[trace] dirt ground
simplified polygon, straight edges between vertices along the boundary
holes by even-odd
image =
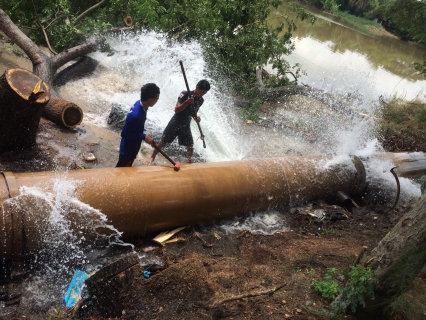
[[[154,269],[150,277],[146,278],[139,272],[125,276],[129,279],[123,290],[115,290],[106,314],[93,297],[85,301],[75,310],[66,310],[60,306],[47,310],[41,310],[36,314],[21,307],[18,300],[10,296],[11,288],[26,280],[5,281],[0,290],[0,319],[69,319],[79,317],[86,319],[105,319],[109,318],[138,319],[328,319],[321,312],[329,308],[330,302],[317,295],[310,287],[314,280],[323,279],[327,268],[333,267],[347,270],[365,245],[370,252],[412,205],[408,203],[400,205],[390,212],[387,206],[362,206],[350,212],[343,208],[320,201],[307,207],[283,208],[279,211],[286,216],[290,231],[266,235],[252,234],[248,231],[235,235],[220,233],[215,226],[193,226],[179,233],[181,241],[163,246],[153,243],[149,237],[134,240],[135,252],[155,254],[162,262],[160,268]],[[116,164],[119,137],[117,133],[95,127],[84,123],[76,129],[64,129],[42,118],[37,139],[37,146],[27,151],[6,153],[0,156],[0,170],[17,172],[55,170],[81,170],[85,168],[112,167]],[[408,296],[413,305],[420,305],[417,319],[426,319],[426,278],[417,278]],[[322,221],[310,215],[316,209],[324,209],[325,217]],[[88,152],[94,153],[98,159],[93,162],[84,161],[84,154]],[[3,47],[1,58],[9,61],[11,56]],[[343,214],[347,219],[335,220],[336,213]],[[365,319],[352,315],[347,315],[344,319]],[[140,166],[144,160],[142,156],[135,164]],[[28,66],[28,61],[23,60],[20,65]]]

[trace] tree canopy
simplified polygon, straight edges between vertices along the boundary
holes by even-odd
[[[125,27],[125,18],[127,24],[138,30],[153,30],[164,33],[169,37],[177,41],[197,40],[201,45],[212,77],[218,79],[225,76],[233,89],[239,91],[243,88],[254,88],[256,70],[267,64],[273,67],[276,77],[269,83],[272,87],[290,82],[286,75],[292,68],[283,57],[293,50],[291,38],[292,32],[296,27],[294,20],[288,15],[280,17],[281,23],[273,26],[269,23],[271,10],[283,4],[283,0],[148,0],[144,1],[132,0],[89,0],[84,2],[76,0],[3,0],[2,8],[16,25],[38,44],[45,44],[55,53],[82,42],[87,36],[95,33],[99,34],[113,27]],[[310,19],[313,24],[315,18],[296,3],[289,2],[288,10],[295,13],[295,19]],[[293,73],[297,78],[298,72],[297,66]]]

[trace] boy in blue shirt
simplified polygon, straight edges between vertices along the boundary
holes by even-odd
[[[125,124],[121,133],[121,139],[119,155],[119,159],[116,167],[131,167],[137,155],[140,150],[142,141],[154,146],[153,138],[143,133],[145,122],[146,121],[148,108],[154,106],[159,99],[160,91],[159,87],[153,83],[148,83],[141,87],[141,99],[135,102],[129,113],[127,114]]]
[[[190,124],[192,117],[198,124],[202,119],[199,117],[193,117],[199,110],[204,101],[203,97],[210,89],[210,83],[204,79],[197,83],[195,90],[189,92],[185,91],[181,91],[174,109],[175,113],[173,117],[172,117],[164,131],[161,139],[157,145],[157,148],[161,149],[164,144],[173,142],[177,136],[179,145],[186,146],[188,161],[191,162],[191,158],[193,154],[193,139]],[[159,151],[155,148],[150,158],[145,161],[149,166],[154,160]]]

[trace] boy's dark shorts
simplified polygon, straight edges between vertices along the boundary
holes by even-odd
[[[183,126],[181,125],[176,125],[172,123],[169,123],[163,133],[163,135],[161,139],[164,143],[172,143],[177,136],[179,145],[186,146],[190,146],[194,144],[191,130],[190,125]]]

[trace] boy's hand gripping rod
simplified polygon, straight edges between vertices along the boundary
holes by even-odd
[[[172,163],[174,167],[174,171],[179,171],[180,169],[180,162],[176,162],[174,161],[158,147],[157,146],[155,142],[153,140],[152,145],[159,153],[160,153],[170,162]]]
[[[185,72],[182,60],[179,61],[181,68],[182,72],[186,86],[188,92],[188,96],[190,91],[189,87]],[[200,125],[199,122],[196,121],[201,136],[200,137],[203,142],[203,147],[206,148],[206,144],[204,138],[204,136]],[[193,105],[191,105],[192,115],[194,119],[197,118],[197,115],[194,109]]]

